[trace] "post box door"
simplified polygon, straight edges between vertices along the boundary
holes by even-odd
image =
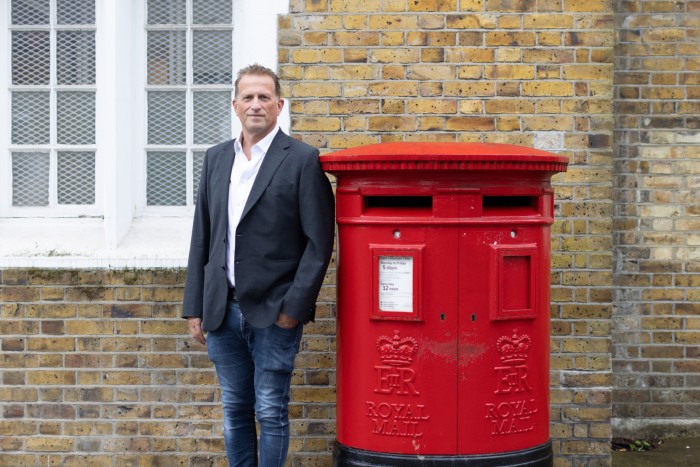
[[[547,442],[548,436],[548,399],[549,317],[548,300],[549,229],[542,226],[519,226],[492,225],[483,227],[468,227],[461,230],[459,254],[459,283],[460,335],[458,407],[459,452],[468,454],[522,449]]]
[[[339,276],[345,284],[364,284],[353,290],[339,290],[338,343],[340,347],[338,366],[338,441],[346,445],[374,451],[424,455],[454,453],[457,448],[457,347],[457,229],[451,228],[404,225],[398,227],[384,226],[354,226],[351,235],[340,234]],[[366,252],[362,254],[343,256],[343,251]],[[382,268],[389,268],[390,274],[381,276]]]

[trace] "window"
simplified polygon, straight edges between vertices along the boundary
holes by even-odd
[[[214,144],[231,138],[232,98],[233,73],[232,64],[232,4],[230,0],[148,0],[147,15],[147,93],[146,206],[191,206],[194,202],[205,149]]]
[[[237,70],[254,62],[276,69],[278,15],[288,12],[289,0],[266,0],[263,9],[259,0],[0,0],[0,62],[8,72],[0,73],[0,185],[0,267],[182,267],[186,262],[193,210],[205,149],[239,134],[240,126],[232,111],[233,85]],[[280,125],[289,128],[289,114],[282,113]]]
[[[12,0],[10,11],[10,68],[10,109],[11,206],[16,207],[41,207],[60,208],[54,214],[64,214],[60,207],[96,206],[95,98],[96,84],[95,0],[52,0],[48,1]],[[78,213],[92,212],[85,209],[74,210]]]

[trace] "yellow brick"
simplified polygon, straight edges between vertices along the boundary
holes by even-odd
[[[401,31],[381,31],[381,45],[385,47],[409,45],[404,43],[404,33]]]
[[[456,76],[456,68],[452,65],[414,65],[408,67],[407,74],[407,78],[413,80],[453,80]]]
[[[400,99],[383,99],[381,105],[381,113],[386,114],[401,114],[405,113],[406,109],[405,101]],[[375,113],[380,113],[378,112],[372,112]]]
[[[332,44],[340,46],[376,46],[380,44],[380,36],[379,32],[361,31],[341,31],[332,33]]]
[[[419,88],[418,83],[414,82],[383,82],[379,83],[374,83],[369,86],[369,94],[375,96],[392,96],[396,97],[403,96],[417,96]]]
[[[330,114],[342,114],[351,115],[359,113],[379,113],[380,108],[379,105],[380,101],[377,99],[361,99],[339,100],[334,99],[330,101]]]
[[[470,96],[470,97],[481,96],[493,96],[495,92],[495,86],[493,82],[477,81],[461,81],[459,82],[448,82],[444,84],[445,94],[447,96],[461,96],[465,97]]]
[[[536,42],[536,37],[534,33],[526,32],[504,32],[498,31],[496,32],[487,32],[485,35],[485,42],[487,46],[534,46]]]
[[[445,129],[451,131],[493,131],[495,127],[494,119],[490,117],[451,117],[446,120]]]
[[[439,131],[444,129],[444,125],[445,117],[438,117],[424,116],[421,117],[419,130],[422,131]]]
[[[568,80],[612,80],[612,70],[613,72],[612,64],[599,64],[595,65],[568,65],[564,67],[564,78]]]
[[[304,12],[322,12],[328,10],[328,0],[304,0]]]
[[[519,114],[523,113],[530,114],[535,113],[535,101],[522,99],[509,99],[493,99],[485,102],[485,107],[486,113],[493,114],[513,114],[511,113]]]
[[[444,62],[445,49],[441,48],[425,48],[421,49],[421,53],[420,60],[425,63],[439,63]]]
[[[480,65],[475,65],[471,66],[460,66],[458,70],[458,79],[469,80],[479,79],[483,77],[483,67]]]
[[[571,83],[556,81],[552,81],[542,82],[538,81],[536,82],[527,82],[522,84],[523,95],[528,96],[539,96],[543,97],[552,96],[566,97],[573,96],[573,87]]]
[[[366,29],[368,26],[368,17],[365,15],[344,15],[342,19],[344,28],[345,30]]]
[[[292,52],[292,62],[297,63],[338,63],[342,61],[342,53],[340,49],[314,49],[310,50],[304,49],[297,49]]]
[[[525,15],[523,18],[523,27],[526,29],[535,29],[539,30],[544,29],[572,29],[574,26],[574,15],[558,14],[534,14],[532,15]]]
[[[457,7],[457,0],[408,0],[408,11],[420,11],[424,12],[447,11],[455,11]]]
[[[292,85],[292,98],[308,97],[312,97],[316,98],[321,97],[336,97],[341,95],[339,83],[326,83],[305,82],[301,83],[296,83]]]
[[[460,100],[459,105],[459,112],[463,114],[479,114],[483,113],[484,103],[480,100]]]
[[[368,122],[370,131],[415,131],[418,127],[416,118],[396,117],[369,117]]]
[[[558,131],[573,130],[573,117],[551,116],[539,116],[535,117],[523,117],[523,131],[553,131],[560,130]]]
[[[368,58],[370,62],[377,63],[414,63],[419,61],[420,57],[420,49],[414,48],[379,48],[375,49],[370,49]]]
[[[484,74],[487,79],[518,80],[527,80],[535,78],[535,67],[527,65],[489,65],[484,67]]]
[[[426,29],[441,30],[445,28],[445,15],[438,15],[424,14],[419,17],[419,25],[422,29]]]
[[[379,79],[381,70],[379,66],[357,65],[342,65],[344,66],[330,67],[330,80],[360,80]]]
[[[114,331],[114,322],[110,320],[100,321],[83,320],[73,321],[66,321],[66,333],[73,335],[99,334],[106,335],[111,335]]]
[[[460,0],[459,7],[461,11],[482,11],[484,8],[484,0]]]
[[[464,14],[460,15],[451,15],[447,16],[447,27],[451,29],[494,29],[496,26],[496,17],[491,15],[477,14]]]
[[[503,15],[498,17],[497,26],[498,29],[521,29],[521,15]]]
[[[414,30],[418,29],[418,15],[370,15],[369,26],[370,30],[389,30],[393,29],[410,30]],[[358,3],[354,0],[349,0],[353,3]]]
[[[293,117],[292,126],[293,131],[338,131],[341,127],[341,122],[339,118],[331,117],[324,118],[322,117]]]
[[[27,451],[64,452],[71,451],[73,448],[74,439],[67,437],[36,437],[34,438],[28,438],[25,442]]]
[[[518,63],[522,62],[522,51],[520,48],[499,47],[496,51],[495,61],[499,63],[508,62]],[[494,66],[499,66],[498,64]]]
[[[373,144],[379,143],[380,139],[376,136],[372,136],[363,134],[341,134],[337,135],[331,135],[329,142],[329,147],[332,149],[339,149],[363,146]]]
[[[32,385],[71,385],[75,384],[75,371],[51,370],[38,370],[36,371],[30,371],[26,373],[27,384]]]
[[[567,12],[605,12],[610,13],[613,11],[612,4],[612,0],[601,0],[592,2],[589,0],[568,0],[565,4],[565,8]]]
[[[353,0],[329,0],[330,11],[335,13],[342,12],[376,12],[381,11],[381,0],[364,0],[360,2]]]
[[[494,61],[494,49],[480,48],[476,47],[458,47],[454,48],[448,48],[446,52],[446,61],[451,62],[490,63]]]
[[[346,63],[353,63],[358,62],[363,63],[367,61],[368,55],[366,49],[356,49],[348,48],[343,51],[343,61]]]
[[[425,114],[447,114],[456,113],[458,105],[457,100],[433,99],[413,99],[408,102],[408,113]]]

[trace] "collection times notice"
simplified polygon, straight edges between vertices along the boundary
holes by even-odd
[[[379,256],[379,311],[400,312],[413,312],[413,257],[409,256]]]

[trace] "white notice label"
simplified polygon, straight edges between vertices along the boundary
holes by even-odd
[[[379,256],[378,265],[379,269],[379,311],[402,312],[413,312],[413,257],[389,256]]]

